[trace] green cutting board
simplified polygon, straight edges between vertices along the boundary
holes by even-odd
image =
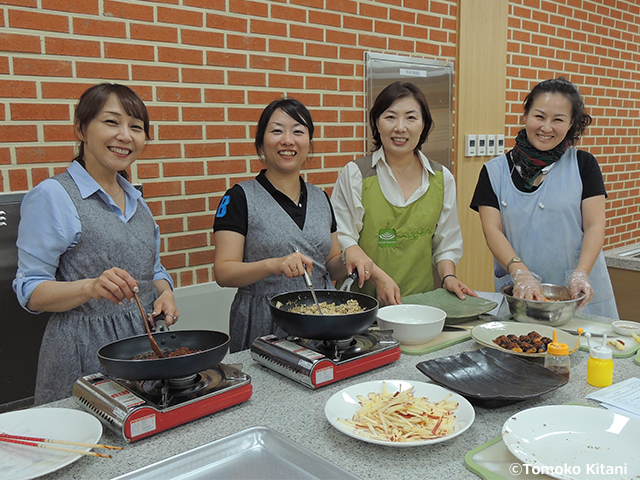
[[[464,300],[459,299],[455,294],[441,288],[433,291],[424,293],[409,295],[402,298],[402,304],[416,304],[432,306],[445,311],[447,315],[446,324],[457,324],[479,316],[492,310],[498,306],[496,302],[479,297],[466,296]]]

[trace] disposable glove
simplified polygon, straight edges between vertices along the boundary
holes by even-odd
[[[529,300],[544,301],[546,299],[542,291],[540,279],[536,274],[528,270],[520,269],[511,275],[514,282],[513,297]]]
[[[571,275],[568,281],[568,285],[572,300],[585,294],[585,298],[577,305],[578,309],[582,308],[592,300],[594,296],[594,292],[590,280],[589,276],[585,271],[579,270],[575,270]]]

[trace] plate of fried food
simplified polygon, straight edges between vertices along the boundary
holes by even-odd
[[[568,345],[570,352],[574,349],[577,341],[576,337],[558,328],[535,324],[516,322],[491,322],[475,326],[471,332],[472,338],[482,345],[499,349],[520,356],[532,358],[543,358],[546,353],[546,346],[553,341],[553,331],[556,330],[557,341]]]
[[[408,447],[429,445],[449,440],[461,434],[469,428],[475,419],[475,412],[471,404],[462,396],[438,385],[414,381],[394,380],[364,382],[344,388],[332,396],[325,405],[325,414],[331,425],[344,434],[365,442],[394,447]]]

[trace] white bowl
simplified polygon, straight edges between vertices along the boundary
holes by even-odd
[[[632,336],[632,333],[635,333],[636,335],[640,335],[640,323],[633,321],[628,321],[618,320],[611,323],[613,329],[618,335],[627,336]]]
[[[379,308],[377,315],[378,319],[378,326],[382,329],[389,329],[394,331],[393,335],[401,344],[412,345],[422,344],[430,341],[439,335],[442,331],[445,323],[446,313],[442,310],[434,307],[423,305],[411,305],[392,305]]]

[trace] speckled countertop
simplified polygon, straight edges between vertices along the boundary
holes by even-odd
[[[496,409],[475,408],[476,418],[470,429],[452,440],[424,447],[406,448],[385,447],[363,442],[342,434],[329,424],[324,415],[324,405],[332,395],[346,386],[372,380],[399,379],[424,382],[430,381],[415,367],[421,361],[480,348],[479,344],[469,340],[436,352],[421,356],[403,356],[394,363],[315,390],[309,389],[263,367],[252,360],[249,351],[228,355],[223,363],[243,363],[243,371],[252,377],[253,395],[248,401],[225,410],[136,442],[127,444],[106,429],[101,442],[124,446],[124,450],[114,453],[112,459],[99,459],[84,457],[71,465],[42,478],[49,480],[72,479],[109,479],[254,426],[267,426],[281,433],[298,444],[364,479],[478,479],[476,475],[465,468],[464,457],[466,453],[500,435],[503,424],[511,415],[534,406],[572,402],[591,403],[584,396],[597,389],[585,383],[588,353],[579,351],[571,356],[572,369],[569,384],[539,398]],[[614,383],[639,374],[640,367],[631,358],[615,359]],[[78,408],[71,398],[44,407]]]
[[[640,271],[640,245],[630,245],[622,247],[604,251],[605,259],[607,266],[617,268],[629,270],[636,270]]]

